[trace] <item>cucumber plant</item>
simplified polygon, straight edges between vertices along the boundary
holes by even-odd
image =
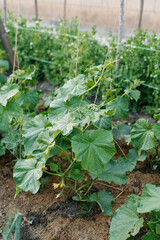
[[[146,232],[141,238],[141,240],[152,240],[150,239],[156,240],[160,239],[160,212],[159,214],[160,208],[160,187],[156,187],[155,185],[150,184],[146,184],[141,195],[142,196],[132,195],[131,195],[129,200],[119,208],[116,211],[112,218],[110,229],[110,235],[109,240],[127,240],[125,239],[132,240],[137,235],[142,227],[145,226],[147,234]]]
[[[111,131],[112,125],[112,117],[116,116],[126,118],[128,115],[128,102],[130,98],[129,94],[116,95],[120,92],[113,91],[108,95],[99,103],[92,103],[87,96],[94,89],[99,88],[99,83],[104,80],[102,73],[107,70],[110,63],[105,63],[103,67],[95,67],[96,74],[94,75],[89,73],[87,77],[81,74],[70,80],[57,90],[56,95],[50,103],[49,110],[36,115],[33,111],[33,107],[26,108],[25,101],[26,97],[24,93],[29,91],[23,86],[25,82],[31,83],[32,79],[32,75],[19,70],[12,74],[5,85],[1,87],[0,104],[2,110],[0,114],[0,129],[2,132],[1,144],[9,148],[12,145],[7,141],[11,140],[8,129],[12,129],[17,134],[12,149],[17,145],[17,160],[14,168],[13,175],[16,186],[16,196],[21,190],[28,191],[34,194],[40,189],[41,179],[44,173],[50,175],[58,177],[58,182],[52,184],[54,188],[61,188],[58,196],[63,192],[65,188],[71,188],[75,193],[74,200],[82,201],[97,202],[105,215],[112,214],[111,202],[115,200],[109,191],[102,190],[97,193],[91,193],[90,191],[93,185],[96,180],[101,180],[109,182],[114,182],[121,185],[127,182],[126,172],[132,171],[138,159],[136,151],[131,150],[127,157],[121,157],[117,160],[112,159],[116,151],[114,139]],[[38,100],[33,93],[27,102],[30,104],[37,103]],[[67,161],[67,167],[63,167],[63,161]],[[19,142],[15,141],[19,138]]]

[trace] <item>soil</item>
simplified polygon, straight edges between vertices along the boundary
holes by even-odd
[[[110,222],[111,220],[111,216],[103,216],[97,204],[92,209],[88,204],[87,207],[91,210],[87,213],[82,213],[84,206],[80,202],[72,201],[73,192],[67,189],[59,198],[55,198],[60,191],[59,189],[54,190],[52,186],[57,180],[54,176],[50,182],[46,183],[40,191],[35,195],[28,192],[21,192],[14,200],[15,190],[15,184],[12,177],[12,172],[14,164],[10,155],[9,154],[0,158],[0,228],[4,229],[5,223],[11,212],[21,212],[23,216],[21,232],[21,240],[98,240],[108,240]],[[104,182],[96,182],[93,187],[93,191],[104,189],[110,191],[112,193],[116,200],[112,205],[114,211],[128,199],[127,196],[133,194],[141,194],[143,188],[146,183],[150,183],[159,186],[160,181],[159,166],[155,172],[149,170],[150,166],[147,161],[143,163],[138,163],[137,166],[133,172],[127,174],[129,180],[127,184],[120,186],[113,184],[108,184]],[[136,239],[140,239],[141,234],[147,230],[143,229]]]

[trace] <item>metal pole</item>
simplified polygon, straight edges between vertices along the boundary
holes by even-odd
[[[6,0],[4,0],[4,21],[5,25],[7,21],[7,4]]]
[[[124,0],[121,0],[120,7],[120,15],[119,26],[118,39],[117,54],[118,55],[121,49],[121,45],[123,32],[123,26],[124,10]],[[119,67],[119,58],[117,55],[116,60],[116,71],[118,71]]]
[[[143,10],[144,4],[144,0],[141,0],[140,7],[140,12],[139,19],[138,28],[140,31],[142,23]]]
[[[13,66],[15,65],[15,69],[19,68],[18,67],[18,62],[15,56],[15,54],[10,43],[8,36],[6,32],[2,21],[0,17],[0,39],[2,40],[2,44],[3,44],[8,56],[10,64]]]
[[[37,21],[38,19],[38,0],[35,0],[35,15]]]
[[[67,0],[64,0],[64,15],[63,19],[65,22],[66,18],[66,12]]]

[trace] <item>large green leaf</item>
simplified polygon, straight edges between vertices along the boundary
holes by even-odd
[[[107,104],[107,108],[114,109],[115,111],[115,116],[119,117],[120,118],[128,118],[128,113],[129,109],[128,98],[124,96],[119,96],[114,100],[113,100],[109,103]]]
[[[138,208],[138,212],[141,213],[149,212],[154,210],[155,211],[160,211],[160,187],[156,187],[155,185],[150,184],[146,184],[143,190],[141,197],[140,204]]]
[[[136,149],[143,150],[147,150],[155,147],[156,145],[156,140],[154,132],[152,128],[152,125],[148,124],[148,120],[144,119],[139,119],[135,124],[132,130],[131,131],[131,141],[133,145]]]
[[[139,214],[137,212],[138,202],[139,198],[140,197],[136,196],[134,198],[129,200],[119,208],[118,208],[113,216],[111,223],[110,230],[110,235],[109,240],[126,240],[130,235],[134,236],[138,233],[140,229],[143,225],[143,218],[139,218]]]
[[[39,95],[36,89],[35,89],[32,88],[24,92],[21,92],[21,94],[19,98],[18,97],[17,101],[25,110],[33,111],[37,104],[38,104],[39,100]]]
[[[60,90],[61,95],[64,100],[66,101],[70,95],[77,96],[79,96],[85,93],[86,91],[86,83],[85,76],[81,74],[74,78],[69,80],[69,81],[66,82]]]
[[[136,160],[134,164],[127,159],[120,157],[116,160],[112,159],[109,163],[107,163],[103,171],[100,175],[98,179],[104,181],[108,182],[109,183],[113,182],[120,185],[127,183],[128,179],[125,174],[127,173],[125,172],[129,172],[133,170],[135,166],[136,162]]]
[[[111,193],[107,191],[103,190],[99,191],[98,193],[94,193],[90,195],[89,196],[89,200],[93,202],[97,202],[100,207],[102,211],[103,215],[110,215],[114,212],[112,212],[111,202],[114,202],[115,201]]]
[[[16,119],[20,119],[23,113],[23,111],[18,103],[14,102],[8,102],[6,107],[5,107],[0,104],[0,130],[4,132],[7,131],[8,131],[10,122],[12,121],[13,117],[18,118]]]
[[[97,175],[103,171],[105,165],[109,162],[116,151],[114,144],[112,135],[109,131],[102,129],[97,129],[99,130],[89,131],[85,132],[87,133],[75,135],[71,140],[71,142],[73,151],[75,154],[77,161],[81,161],[82,167],[87,170],[91,173],[93,173]]]
[[[18,88],[20,87],[16,84],[11,84],[9,85],[4,85],[0,90],[0,103],[4,106],[8,105],[7,104],[7,101],[18,93],[19,92]]]
[[[43,159],[39,161],[38,160],[33,158],[29,158],[29,159],[19,159],[15,165],[13,174],[14,180],[17,186],[21,189],[25,191],[30,191],[30,192],[35,194],[39,190],[40,184],[39,180],[42,176],[43,172],[42,173],[42,169],[45,165],[45,163],[44,159]]]
[[[47,123],[47,120],[46,116],[42,115],[38,115],[30,121],[25,123],[22,130],[23,130],[24,143],[25,153],[26,155],[30,155],[32,152],[38,148],[37,139],[39,135],[44,128]]]

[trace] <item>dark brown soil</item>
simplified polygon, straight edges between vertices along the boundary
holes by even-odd
[[[70,190],[66,190],[57,200],[56,197],[60,190],[58,189],[54,190],[52,186],[58,179],[52,177],[51,181],[45,184],[41,191],[34,195],[28,192],[23,192],[18,195],[16,199],[14,199],[15,189],[15,184],[12,178],[12,170],[14,163],[10,161],[6,160],[6,162],[2,161],[5,158],[0,158],[0,228],[3,229],[6,221],[11,211],[20,212],[23,214],[21,233],[21,240],[98,240],[108,240],[109,226],[110,226],[111,216],[103,216],[98,206],[96,205],[86,214],[82,214],[83,206],[81,203],[72,200],[73,192]],[[127,196],[133,194],[140,194],[145,184],[150,183],[159,186],[160,180],[160,176],[159,172],[155,172],[147,173],[150,171],[145,170],[147,167],[146,163],[140,163],[134,171],[128,174],[129,181],[126,185],[120,186],[113,184],[110,185],[104,182],[96,182],[94,185],[94,189],[106,189],[112,193],[116,200],[114,204],[112,204],[114,211],[127,200]],[[87,209],[90,209],[89,204]],[[141,239],[139,237],[135,239]],[[7,159],[9,159],[8,155]]]

